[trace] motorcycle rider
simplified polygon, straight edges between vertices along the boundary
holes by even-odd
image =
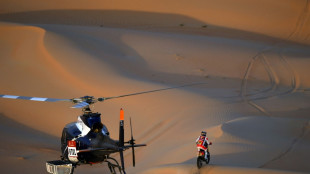
[[[205,152],[205,157],[206,161],[208,159],[210,159],[210,155],[208,145],[212,145],[212,142],[209,142],[207,135],[207,132],[203,131],[202,131],[200,136],[197,138],[196,143],[198,149],[203,149]]]

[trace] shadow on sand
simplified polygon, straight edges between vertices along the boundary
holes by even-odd
[[[140,11],[116,10],[45,10],[41,11],[37,11],[10,13],[6,13],[0,14],[0,21],[30,24],[52,24],[75,25],[89,26],[108,27],[116,27],[138,29],[157,31],[177,32],[202,35],[209,35],[221,37],[258,41],[272,43],[279,42],[283,43],[288,41],[261,34],[228,28],[223,27],[213,26],[203,21],[198,20],[188,16],[178,14],[146,12]]]

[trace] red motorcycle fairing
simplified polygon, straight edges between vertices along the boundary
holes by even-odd
[[[205,156],[205,152],[202,150],[201,149],[198,153],[198,156],[203,156],[204,157]]]
[[[197,142],[197,148],[204,149],[202,150],[207,150],[207,147],[203,144],[205,144],[205,138],[207,137],[203,136],[200,136],[198,141]]]

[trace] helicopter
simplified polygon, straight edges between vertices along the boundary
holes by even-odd
[[[82,108],[83,114],[79,116],[77,122],[73,122],[66,125],[63,129],[61,139],[61,155],[60,160],[48,161],[46,163],[47,172],[53,174],[73,174],[75,168],[80,165],[89,164],[89,165],[106,162],[111,173],[116,174],[117,170],[120,173],[126,174],[124,160],[123,152],[128,149],[132,148],[132,153],[133,167],[135,167],[135,147],[139,147],[146,146],[146,144],[136,144],[133,136],[131,118],[130,119],[131,139],[127,141],[124,141],[124,110],[120,108],[119,135],[119,140],[114,140],[110,138],[110,134],[106,126],[101,121],[101,113],[91,111],[90,106],[98,102],[102,102],[107,100],[131,96],[149,93],[195,85],[204,84],[202,83],[194,83],[185,85],[165,88],[128,94],[117,96],[96,98],[92,96],[85,96],[77,98],[67,99],[32,97],[9,95],[0,95],[0,98],[28,100],[46,102],[72,102],[74,105],[70,108]],[[121,164],[114,158],[109,155],[119,152],[120,156],[120,160]]]

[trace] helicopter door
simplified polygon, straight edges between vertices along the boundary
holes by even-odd
[[[84,123],[80,117],[79,115],[78,120],[76,124],[77,128],[81,131],[81,136],[83,136],[87,135],[90,131],[91,129]]]

